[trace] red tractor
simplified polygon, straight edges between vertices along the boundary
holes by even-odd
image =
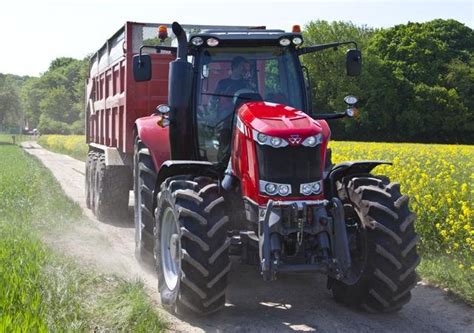
[[[123,179],[129,179],[126,169],[133,172],[137,256],[144,258],[147,252],[153,252],[157,269],[159,290],[163,305],[172,310],[207,315],[222,308],[226,299],[227,277],[231,267],[230,256],[238,256],[242,262],[257,265],[264,280],[272,280],[284,272],[316,272],[328,275],[328,285],[337,301],[376,312],[397,311],[410,300],[410,292],[416,283],[415,269],[420,260],[415,248],[418,238],[414,229],[414,214],[409,211],[407,196],[401,194],[399,184],[390,182],[388,177],[370,174],[377,165],[390,163],[382,161],[361,161],[332,165],[327,147],[331,133],[326,120],[353,116],[357,99],[352,96],[346,97],[347,111],[333,114],[319,114],[312,110],[309,80],[298,56],[352,43],[356,47],[347,51],[346,70],[349,76],[358,75],[361,69],[361,53],[354,42],[342,42],[304,47],[299,29],[289,32],[259,28],[203,30],[188,36],[182,26],[175,22],[171,27],[178,45],[142,45],[136,54],[130,55],[136,85],[152,82],[169,68],[169,79],[159,81],[160,90],[167,89],[167,102],[159,105],[151,116],[138,118],[134,123],[133,163],[123,163],[124,168],[113,168],[100,160],[106,160],[105,153],[112,154],[109,148],[92,143],[94,136],[89,135],[91,150],[88,166],[87,184],[90,206],[97,212],[119,209],[126,201],[117,194],[112,200],[106,195],[122,185],[128,191],[131,182],[106,176],[123,172]],[[164,59],[168,68],[156,65],[157,59]],[[143,49],[153,50],[153,54],[144,54]]]

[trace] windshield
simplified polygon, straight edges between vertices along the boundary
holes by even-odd
[[[213,162],[226,163],[230,155],[230,144],[235,110],[243,102],[254,100],[260,100],[288,105],[300,110],[304,108],[303,88],[298,73],[296,58],[292,52],[286,48],[276,47],[236,48],[209,48],[202,51],[198,81],[198,93],[196,97],[198,138],[200,155],[201,159]]]

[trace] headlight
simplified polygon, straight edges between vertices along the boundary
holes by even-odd
[[[285,147],[288,146],[288,142],[282,138],[269,136],[265,134],[257,132],[258,131],[253,130],[253,137],[256,142],[262,145],[268,145],[275,148]]]
[[[276,137],[272,137],[270,141],[271,145],[275,147],[279,147],[281,145],[282,141],[280,138]]]
[[[294,37],[292,40],[293,44],[298,45],[302,44],[303,41],[302,38],[298,37]]]
[[[214,38],[210,37],[212,38],[207,39],[207,45],[211,47],[214,47],[218,45],[219,44],[219,40],[215,38]]]
[[[198,46],[202,45],[204,41],[203,40],[201,37],[194,37],[193,39],[192,37],[191,43],[196,46]]]
[[[257,138],[257,139],[260,143],[264,144],[266,143],[268,138],[265,134],[261,133],[258,133]]]
[[[312,186],[309,184],[303,184],[302,183],[300,192],[305,195],[310,195],[312,192]]]
[[[312,147],[314,147],[322,142],[322,136],[323,135],[319,134],[318,135],[307,137],[302,143],[303,146]]]
[[[290,192],[290,185],[284,184],[278,186],[278,191],[280,195],[285,196],[289,194]]]
[[[291,192],[291,185],[287,184],[282,184],[264,181],[260,179],[259,184],[259,186],[260,192],[268,195],[272,195],[288,196]]]
[[[318,194],[321,192],[322,186],[321,181],[316,181],[318,182],[307,183],[301,184],[300,187],[300,193],[307,196],[313,194]]]
[[[281,46],[286,46],[290,45],[291,41],[290,43],[290,39],[286,38],[282,38],[279,42]]]
[[[269,194],[275,194],[277,188],[275,184],[271,183],[267,183],[265,186],[265,191]]]

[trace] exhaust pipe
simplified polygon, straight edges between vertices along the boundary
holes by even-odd
[[[171,110],[169,117],[170,122],[169,131],[171,160],[197,160],[197,151],[192,109],[191,101],[193,76],[193,66],[187,61],[188,51],[188,43],[185,31],[179,23],[173,21],[172,30],[178,40],[177,56],[176,60],[172,61],[169,68],[168,97],[168,104]]]
[[[177,22],[173,22],[172,25],[172,30],[177,39],[178,43],[177,53],[177,57],[176,61],[186,61],[188,50],[186,33],[185,32],[181,25]]]

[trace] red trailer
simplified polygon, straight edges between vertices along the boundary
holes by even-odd
[[[167,35],[172,24],[127,22],[91,57],[86,90],[86,140],[90,147],[88,162],[93,164],[92,168],[86,168],[87,206],[92,209],[99,219],[106,219],[123,215],[127,209],[129,194],[132,187],[134,139],[140,129],[144,138],[152,138],[151,142],[161,149],[154,149],[159,153],[152,156],[157,167],[169,158],[169,149],[163,149],[163,145],[169,146],[168,129],[156,126],[155,107],[168,102],[168,73],[169,63],[176,57],[170,50],[151,54],[153,79],[145,82],[137,82],[133,79],[132,60],[133,56],[138,54],[142,45],[170,45],[175,43],[174,37]],[[183,28],[188,32],[197,32],[207,29],[224,29],[229,30],[246,29],[250,27],[191,25],[184,25]],[[160,29],[164,39],[160,40]]]

